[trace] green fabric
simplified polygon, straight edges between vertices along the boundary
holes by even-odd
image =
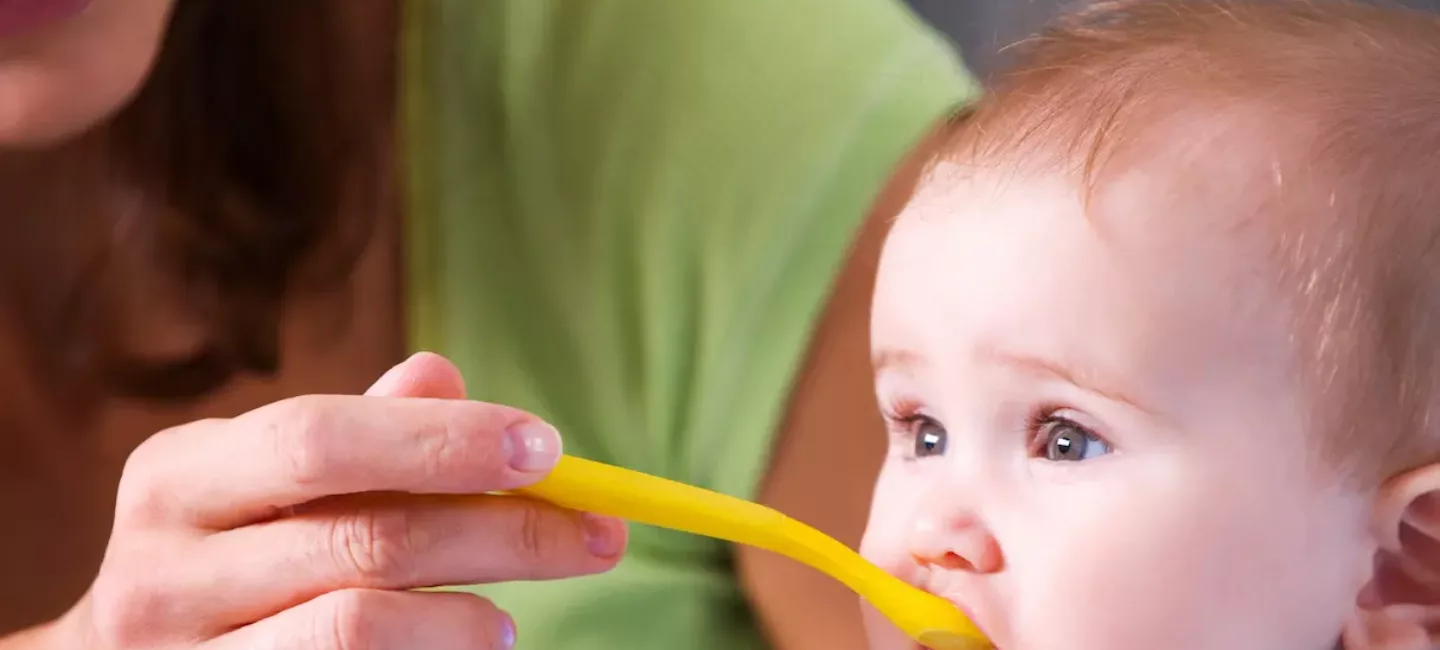
[[[947,47],[900,4],[890,0],[414,0],[407,6],[405,124],[409,210],[408,256],[412,346],[446,353],[462,367],[473,398],[516,405],[544,416],[562,430],[568,452],[751,498],[757,490],[791,385],[835,274],[871,202],[896,163],[932,125],[976,90]],[[631,554],[612,574],[581,580],[480,587],[518,619],[522,650],[742,649],[763,647],[731,568],[730,549],[719,542],[635,526]]]

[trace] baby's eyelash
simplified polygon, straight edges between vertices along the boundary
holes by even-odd
[[[1054,416],[1062,407],[1056,404],[1050,403],[1042,403],[1033,408],[1027,413],[1026,418],[1025,429],[1027,433],[1032,435],[1057,418]]]
[[[902,397],[882,400],[881,407],[882,415],[888,419],[902,419],[913,415],[920,409],[920,402],[911,398]]]
[[[1048,434],[1052,431],[1054,426],[1061,425],[1071,428],[1087,436],[1103,442],[1105,439],[1089,427],[1081,424],[1074,419],[1058,415],[1065,407],[1052,403],[1043,403],[1030,411],[1026,419],[1026,431],[1028,451],[1033,455],[1043,452],[1047,443]]]
[[[922,405],[917,401],[906,398],[902,398],[885,403],[881,409],[882,417],[885,421],[887,426],[894,434],[901,435],[910,434],[914,429],[914,425],[927,418],[922,412]]]

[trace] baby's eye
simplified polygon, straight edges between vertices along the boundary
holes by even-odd
[[[1077,423],[1051,414],[1038,423],[1036,438],[1040,452],[1046,460],[1059,462],[1088,460],[1111,453],[1109,444]]]
[[[929,417],[921,415],[915,415],[910,423],[914,439],[913,455],[917,458],[944,455],[949,437],[943,426],[937,421]]]

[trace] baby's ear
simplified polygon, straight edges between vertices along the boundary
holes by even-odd
[[[1440,646],[1440,464],[1433,464],[1397,476],[1382,486],[1376,497],[1372,528],[1378,545],[1372,578],[1358,595],[1356,616],[1344,632],[1345,650],[1432,650]]]

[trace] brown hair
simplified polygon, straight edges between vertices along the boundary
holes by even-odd
[[[377,42],[356,14],[392,4],[329,0],[238,2],[231,0],[178,0],[154,70],[135,98],[105,129],[109,157],[127,185],[149,200],[143,231],[163,273],[180,286],[181,308],[205,330],[205,347],[182,358],[153,359],[134,354],[97,331],[106,328],[105,261],[95,264],[64,306],[65,335],[86,351],[81,360],[114,393],[155,400],[183,400],[207,393],[241,373],[271,374],[279,368],[279,328],[286,301],[296,291],[324,291],[341,286],[371,235],[375,197],[360,193],[377,187],[394,99],[390,67],[376,69],[353,60],[358,48],[380,49],[385,61],[393,61],[393,34]]]
[[[1207,197],[1219,209],[1266,216],[1285,290],[1298,297],[1295,333],[1310,365],[1306,373],[1321,409],[1317,427],[1338,426],[1339,451],[1375,460],[1365,474],[1431,461],[1440,450],[1440,425],[1431,418],[1440,402],[1440,141],[1440,20],[1430,14],[1337,1],[1203,2],[1154,0],[1094,3],[1019,46],[1022,59],[954,129],[947,150],[955,159],[993,166],[1001,160],[1017,172],[1065,173],[1082,183],[1091,199],[1108,175],[1146,164],[1170,171],[1203,158],[1241,164],[1256,187],[1209,189],[1232,194]],[[1156,164],[1157,153],[1180,158]],[[1206,172],[1200,165],[1177,175]]]

